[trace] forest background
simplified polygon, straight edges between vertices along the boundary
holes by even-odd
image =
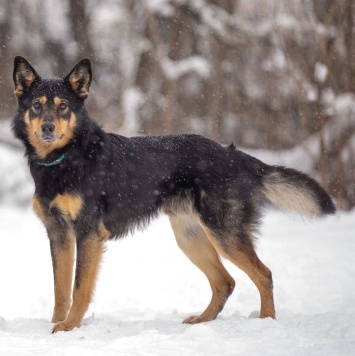
[[[12,78],[13,56],[20,55],[25,56],[43,77],[64,76],[81,58],[88,57],[93,61],[94,80],[87,104],[90,114],[108,130],[129,136],[134,135],[181,133],[195,133],[204,135],[224,144],[234,143],[241,148],[266,150],[283,157],[285,163],[303,170],[315,177],[334,198],[341,209],[349,210],[355,206],[355,2],[351,0],[169,0],[42,1],[2,0],[0,10],[0,146],[17,150],[21,147],[10,137],[9,123],[16,110]]]

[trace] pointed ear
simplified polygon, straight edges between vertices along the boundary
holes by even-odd
[[[65,79],[77,95],[85,100],[89,94],[89,90],[92,79],[91,62],[89,59],[83,59],[77,64],[65,78]]]
[[[42,79],[40,77],[26,59],[20,56],[16,56],[14,60],[14,65],[13,78],[15,86],[15,95],[19,97],[37,81],[39,81]]]

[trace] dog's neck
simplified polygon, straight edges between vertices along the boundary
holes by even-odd
[[[49,167],[53,166],[58,165],[63,161],[66,155],[64,152],[59,158],[54,160],[50,162],[42,162],[40,161],[36,163],[41,166]]]

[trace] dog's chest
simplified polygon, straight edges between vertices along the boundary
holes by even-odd
[[[45,220],[46,217],[55,216],[61,215],[66,221],[76,221],[79,217],[82,211],[84,203],[82,198],[79,194],[71,193],[64,193],[62,194],[58,194],[51,200],[40,196],[35,194],[33,198],[33,207],[35,212],[41,220]]]
[[[79,216],[83,206],[83,201],[82,197],[78,194],[71,193],[64,193],[62,194],[57,194],[54,199],[50,201],[49,206],[49,212],[56,208],[60,212],[63,217],[72,221],[76,221]]]

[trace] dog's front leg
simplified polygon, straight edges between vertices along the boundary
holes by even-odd
[[[65,320],[69,311],[71,302],[72,281],[74,260],[75,242],[75,237],[72,233],[68,232],[61,238],[57,236],[50,239],[50,246],[52,259],[54,279],[55,305],[52,320],[53,323]]]
[[[55,304],[52,318],[52,322],[56,323],[65,319],[69,311],[71,300],[71,291],[74,261],[75,241],[75,236],[73,231],[69,225],[58,215],[58,211],[51,211],[50,213],[44,199],[40,199],[36,193],[33,198],[33,207],[34,211],[46,227],[49,240],[52,260],[54,279]]]
[[[63,321],[56,324],[53,328],[53,333],[59,331],[69,331],[76,327],[80,327],[85,313],[87,311],[94,289],[99,266],[104,248],[105,241],[99,233],[93,233],[77,240],[77,257],[75,281],[73,295],[73,302],[67,318]]]

